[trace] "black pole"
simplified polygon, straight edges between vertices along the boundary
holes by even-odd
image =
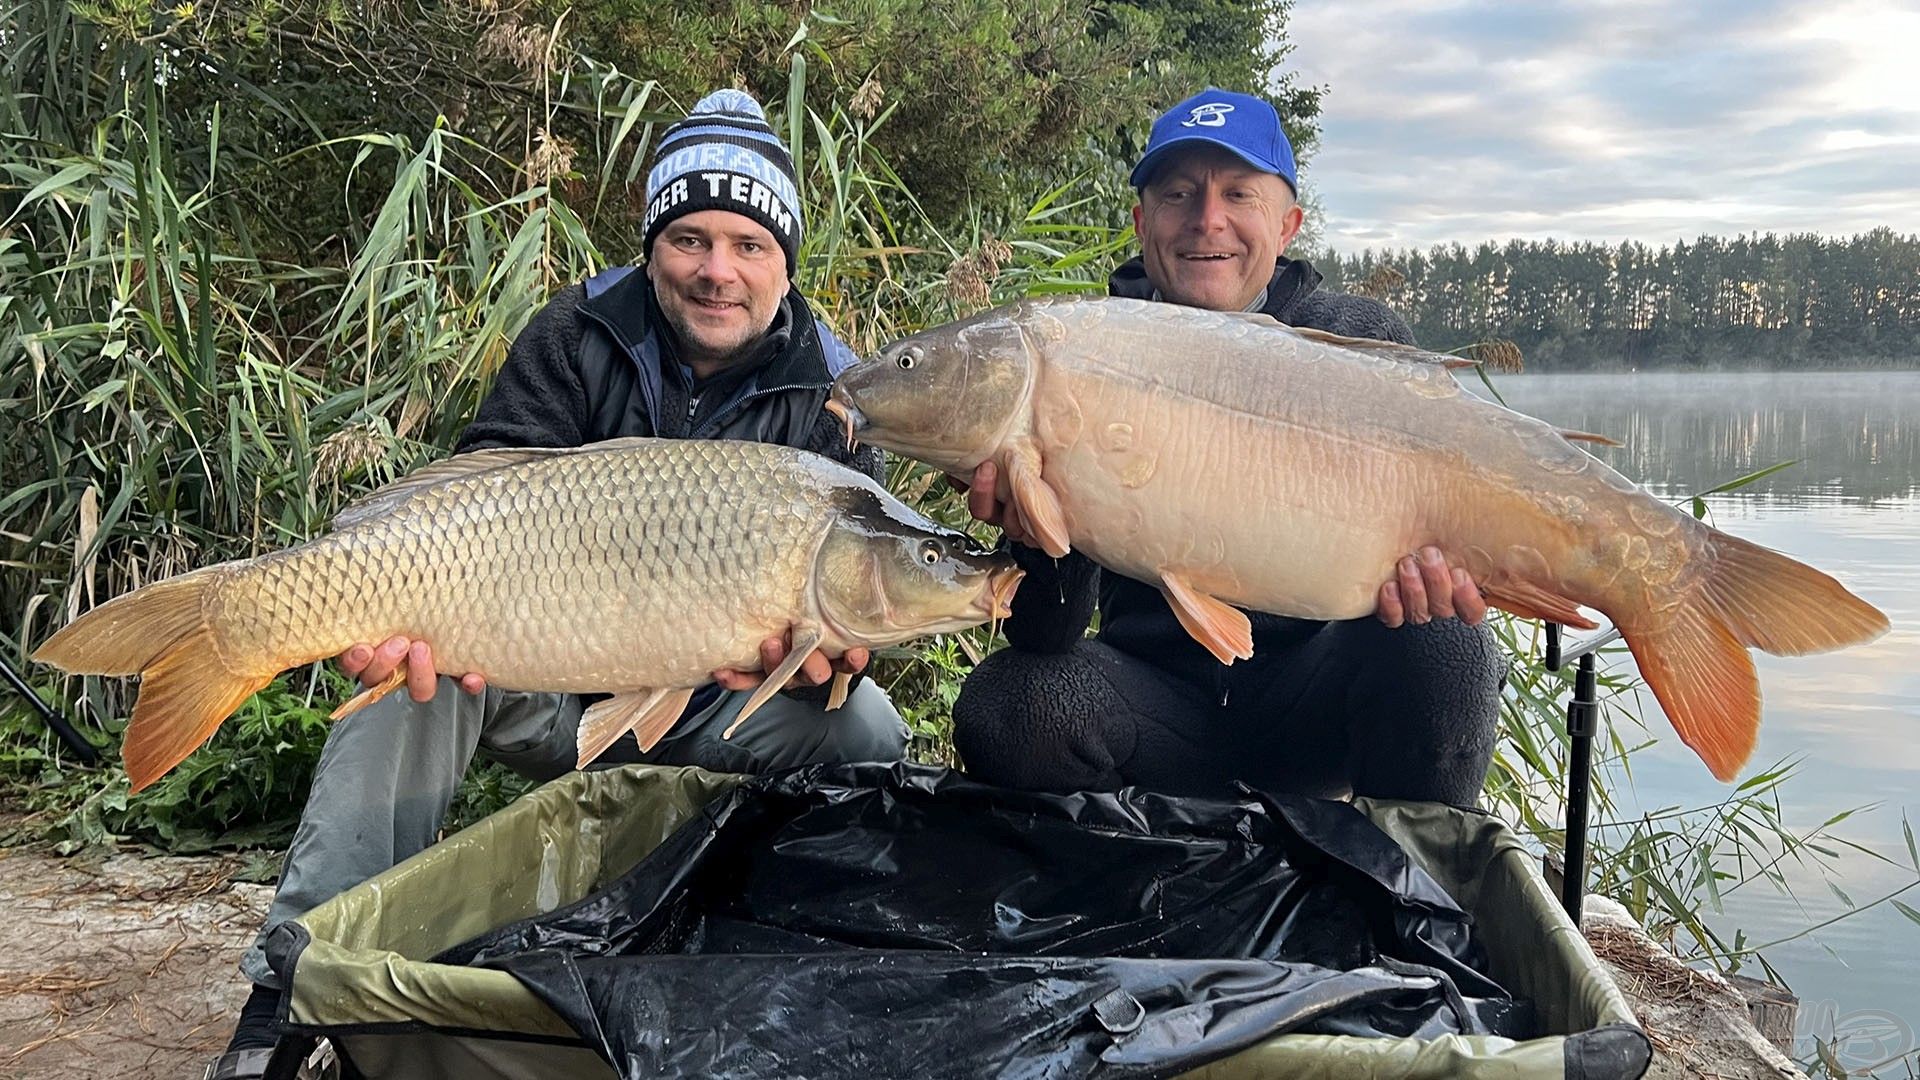
[[[98,764],[99,754],[60,713],[51,707],[36,694],[22,676],[4,658],[0,656],[0,675],[24,698],[29,702],[53,731],[84,764]]]
[[[1567,707],[1567,726],[1571,744],[1568,772],[1568,798],[1562,903],[1575,926],[1580,926],[1586,873],[1586,857],[1591,780],[1592,742],[1597,729],[1598,709],[1594,654],[1590,650],[1579,657],[1573,698]]]

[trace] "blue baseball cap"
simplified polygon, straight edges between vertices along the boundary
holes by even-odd
[[[1294,153],[1274,107],[1262,98],[1209,87],[1172,107],[1154,122],[1147,149],[1131,173],[1130,184],[1137,190],[1143,188],[1154,170],[1172,150],[1198,143],[1219,146],[1237,155],[1254,168],[1280,176],[1298,194]]]

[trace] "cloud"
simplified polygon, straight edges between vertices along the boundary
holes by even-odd
[[[1326,86],[1320,145],[1303,178],[1323,211],[1322,236],[1338,250],[1519,237],[1667,242],[1709,233],[1812,231],[1843,234],[1883,225],[1920,229],[1920,110],[1920,14],[1895,7],[1897,0],[1863,0],[1810,10],[1778,0],[1674,5],[1636,0],[1529,5],[1462,2],[1439,5],[1393,0],[1297,0],[1289,23],[1290,65],[1303,83]]]

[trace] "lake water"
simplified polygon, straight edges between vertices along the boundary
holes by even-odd
[[[1655,493],[1678,498],[1789,459],[1799,463],[1739,491],[1707,498],[1715,525],[1788,554],[1830,573],[1888,615],[1893,631],[1869,645],[1813,657],[1777,658],[1755,652],[1763,696],[1763,723],[1758,747],[1744,777],[1787,757],[1802,761],[1780,792],[1789,825],[1807,830],[1845,808],[1882,804],[1835,827],[1840,835],[1888,855],[1898,867],[1848,852],[1838,862],[1834,882],[1859,905],[1915,881],[1900,823],[1905,812],[1920,831],[1920,511],[1920,372],[1897,373],[1545,375],[1502,376],[1495,382],[1511,407],[1563,426],[1610,435],[1626,445],[1593,451]],[[1806,1037],[1839,1038],[1843,1063],[1855,1070],[1920,1051],[1920,928],[1887,903],[1764,954],[1801,998],[1801,1053],[1811,1054]],[[1796,896],[1786,897],[1761,880],[1726,898],[1726,917],[1710,920],[1719,929],[1738,925],[1756,942],[1785,936],[1846,910],[1816,868],[1787,866]],[[1642,693],[1650,730],[1662,743],[1636,756],[1628,809],[1691,807],[1719,802],[1727,794],[1659,717],[1652,696]],[[1909,1077],[1907,1066],[1895,1060],[1881,1075]],[[1920,886],[1899,898],[1920,909]]]

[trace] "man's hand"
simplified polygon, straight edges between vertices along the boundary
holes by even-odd
[[[1435,618],[1458,617],[1471,626],[1484,620],[1488,608],[1478,587],[1463,568],[1450,567],[1438,547],[1427,546],[1416,556],[1406,556],[1399,561],[1395,579],[1381,586],[1376,615],[1387,627],[1396,628],[1406,623],[1424,624]]]
[[[430,646],[426,642],[395,635],[376,647],[365,643],[355,644],[339,657],[340,667],[350,677],[358,678],[363,687],[374,687],[390,676],[403,661],[407,664],[407,685],[409,696],[416,702],[425,703],[433,698],[437,685],[438,674],[434,667]],[[463,691],[476,695],[484,691],[486,685],[483,677],[476,673],[467,673],[458,680]]]
[[[837,659],[830,661],[818,650],[807,658],[786,685],[808,687],[821,685],[831,680],[836,673],[855,674],[867,667],[871,652],[864,648],[853,648]],[[773,671],[786,658],[790,645],[790,632],[785,636],[768,638],[761,642],[759,651],[763,667],[760,671],[742,671],[735,669],[720,669],[713,673],[715,682],[728,691],[750,690],[764,682],[767,673]]]
[[[1018,513],[1012,510],[1005,494],[999,490],[999,476],[996,464],[990,460],[979,464],[968,481],[948,475],[948,483],[956,490],[966,493],[969,512],[975,519],[1000,528],[1013,541],[1034,546],[1022,524]]]

